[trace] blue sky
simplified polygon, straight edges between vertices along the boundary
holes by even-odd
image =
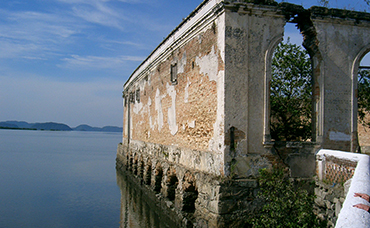
[[[0,0],[0,121],[11,120],[22,120],[30,122],[45,122],[50,121],[66,123],[72,127],[82,124],[87,124],[100,127],[108,125],[122,126],[122,86],[133,71],[150,52],[192,11],[200,4],[202,0],[14,0]],[[334,7],[370,11],[363,0],[331,0],[329,6]],[[317,0],[307,0],[289,1],[307,7],[318,4]],[[291,41],[300,40],[298,32],[291,33],[293,27],[285,32],[293,37]]]

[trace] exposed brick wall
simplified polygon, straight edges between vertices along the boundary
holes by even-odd
[[[131,139],[138,140],[166,145],[174,145],[185,148],[195,149],[203,151],[209,151],[209,141],[213,138],[214,130],[214,124],[216,120],[217,112],[217,82],[201,72],[196,60],[208,55],[216,55],[219,60],[217,71],[224,70],[224,65],[217,46],[217,29],[213,26],[191,40],[181,48],[173,51],[166,61],[159,63],[149,75],[135,84],[134,88],[129,88],[129,92],[136,92],[140,87],[140,104],[135,98],[135,103],[130,103],[130,116],[132,120],[132,132]],[[178,75],[177,84],[172,86],[171,77],[171,66],[177,62]],[[176,117],[175,128],[171,130],[169,122],[172,114],[170,110],[174,108],[175,103]],[[124,122],[127,123],[127,115],[124,115]],[[160,99],[161,108],[157,107]],[[162,116],[163,114],[163,124],[161,127]],[[175,97],[170,95],[175,93]]]

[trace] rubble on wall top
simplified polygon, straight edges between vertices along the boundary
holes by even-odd
[[[228,0],[224,1],[225,4],[232,3],[238,3],[236,2],[243,3],[250,3],[262,5],[272,5],[276,6],[279,4],[273,0],[231,0],[227,1]]]
[[[341,9],[321,7],[319,6],[313,6],[308,9],[303,8],[302,6],[286,2],[278,3],[273,0],[226,0],[223,2],[227,5],[230,4],[245,3],[249,3],[258,5],[273,6],[277,6],[278,9],[282,10],[283,14],[291,14],[289,15],[299,14],[304,12],[308,12],[314,17],[327,17],[347,19],[363,20],[370,21],[370,13],[347,10]]]
[[[310,12],[313,17],[319,17],[317,16],[323,17],[327,17],[344,18],[370,21],[370,13],[354,11],[339,9],[328,8],[322,7],[314,6],[309,9]]]
[[[290,3],[286,2],[283,2],[279,4],[279,8],[285,12],[291,12],[297,14],[297,13],[301,13],[307,10],[303,7],[303,6]]]

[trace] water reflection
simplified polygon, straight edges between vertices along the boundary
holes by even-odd
[[[121,211],[120,218],[121,216],[120,228],[170,228],[177,227],[176,223],[172,221],[168,215],[156,204],[155,200],[146,193],[132,178],[129,173],[127,173],[124,171],[117,171],[117,185],[119,186],[121,193]]]

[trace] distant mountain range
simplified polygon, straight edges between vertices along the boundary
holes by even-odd
[[[35,130],[41,130],[62,131],[90,131],[111,132],[122,132],[123,128],[122,127],[110,126],[106,126],[101,128],[97,127],[92,127],[88,125],[84,124],[78,126],[74,128],[72,128],[65,124],[52,122],[40,123],[28,123],[24,121],[3,121],[5,122],[0,122],[0,129],[14,129]]]

